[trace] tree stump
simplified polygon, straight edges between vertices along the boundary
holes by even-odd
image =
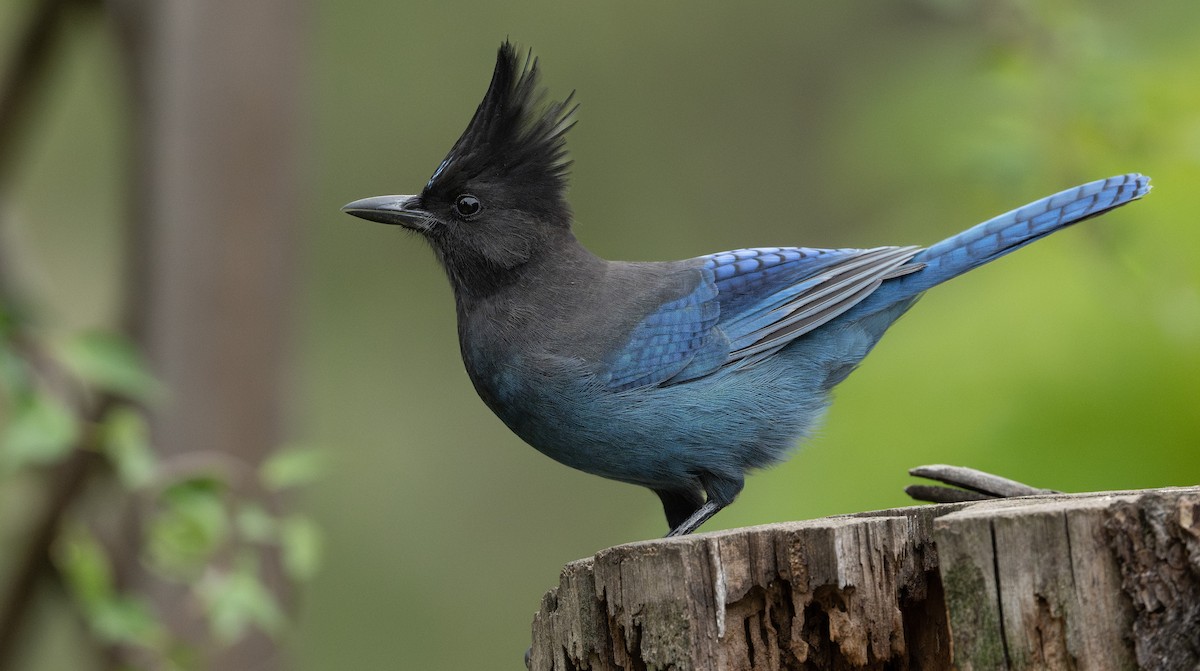
[[[634,543],[611,548],[563,567],[559,586],[546,594],[534,619],[530,665],[534,671],[751,669],[769,671],[787,670],[1194,669],[1200,668],[1200,487],[1046,496],[905,508]]]

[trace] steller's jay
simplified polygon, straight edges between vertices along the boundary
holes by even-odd
[[[481,398],[518,436],[551,458],[586,472],[650,488],[660,497],[672,536],[690,533],[733,500],[743,487],[745,472],[781,462],[798,439],[807,435],[829,402],[831,389],[850,374],[883,334],[926,290],[1059,229],[1140,198],[1149,191],[1148,177],[1133,173],[1084,184],[1006,213],[925,249],[915,246],[864,249],[768,248],[742,249],[671,262],[614,262],[593,256],[571,234],[572,214],[564,196],[569,164],[564,137],[575,121],[570,99],[543,106],[536,60],[502,44],[489,89],[461,137],[418,195],[372,197],[344,206],[351,215],[416,231],[430,243],[454,287],[461,352],[468,374]]]

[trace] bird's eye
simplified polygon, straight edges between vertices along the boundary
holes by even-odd
[[[458,214],[465,218],[469,218],[479,213],[482,208],[482,204],[479,199],[472,195],[465,194],[457,197],[455,204],[455,208]]]

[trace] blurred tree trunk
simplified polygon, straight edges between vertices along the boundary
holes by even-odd
[[[223,463],[243,464],[246,477],[283,438],[283,378],[301,195],[300,138],[305,15],[303,3],[292,0],[113,0],[111,5],[126,54],[134,118],[133,234],[127,261],[130,267],[127,323],[170,395],[153,420],[154,444],[164,459],[213,457]],[[193,632],[192,641],[206,646],[202,623],[180,590],[156,581],[129,556],[122,569],[128,586],[152,595],[157,609],[177,631]],[[282,666],[276,646],[264,636],[256,635],[226,651],[205,650],[206,669],[273,669]],[[280,595],[283,586],[276,569],[266,566],[266,578]]]

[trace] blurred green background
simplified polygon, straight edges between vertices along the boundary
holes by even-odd
[[[570,192],[580,239],[601,256],[630,260],[672,259],[745,246],[928,244],[1001,212],[1078,183],[1134,170],[1153,176],[1154,192],[1143,201],[1055,236],[931,292],[844,384],[819,434],[781,467],[752,476],[738,502],[704,527],[709,530],[904,505],[905,469],[925,462],[963,464],[1069,492],[1200,483],[1200,85],[1200,5],[1191,0],[1141,4],[1124,2],[668,3],[396,3],[342,0],[312,3],[303,285],[297,288],[291,400],[295,441],[328,449],[330,471],[301,503],[325,528],[325,568],[301,597],[300,624],[287,641],[298,669],[521,669],[532,615],[563,564],[614,544],[658,536],[667,531],[657,499],[648,491],[568,470],[519,442],[477,399],[460,363],[450,288],[421,240],[338,212],[352,198],[419,190],[467,122],[487,85],[497,45],[506,37],[536,50],[552,97],[576,91],[582,106],[569,142],[575,164]],[[9,207],[38,221],[9,232],[35,253],[22,260],[24,277],[64,329],[112,324],[121,259],[125,128],[112,44],[89,33],[65,52]]]

